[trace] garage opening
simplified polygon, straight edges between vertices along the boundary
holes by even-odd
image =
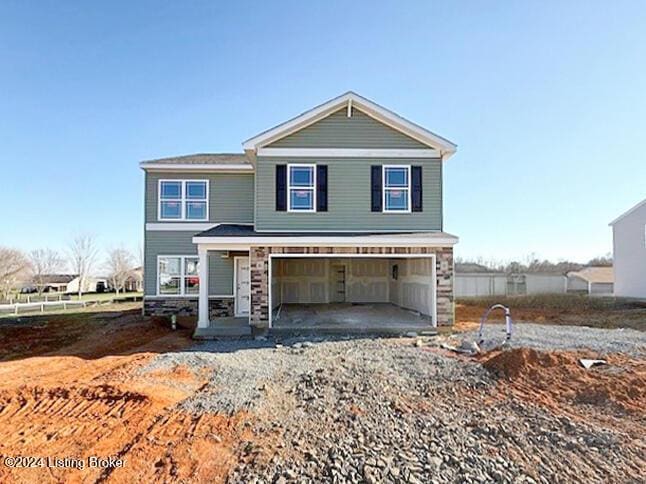
[[[336,254],[305,257],[301,254],[293,257],[285,255],[272,255],[270,262],[271,285],[270,294],[270,304],[272,308],[271,324],[273,328],[296,329],[336,329],[365,331],[369,330],[420,331],[433,327],[435,323],[435,258],[431,254],[418,257],[388,255],[387,257],[374,255],[342,257]]]

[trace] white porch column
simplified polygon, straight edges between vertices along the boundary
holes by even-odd
[[[199,264],[199,289],[198,312],[198,321],[197,326],[200,328],[209,328],[209,302],[208,297],[209,287],[208,264],[208,251],[204,248],[198,246]]]

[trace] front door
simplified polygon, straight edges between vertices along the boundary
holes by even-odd
[[[249,259],[248,257],[235,257],[235,315],[236,317],[249,315],[250,303],[250,282]]]

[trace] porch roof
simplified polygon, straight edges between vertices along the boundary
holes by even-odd
[[[410,244],[435,246],[454,245],[459,241],[458,237],[444,232],[362,232],[257,232],[252,225],[234,224],[219,224],[209,229],[193,236],[193,244],[224,244],[228,243],[256,245],[261,244],[282,245],[299,244],[315,245],[319,243],[327,244],[362,245],[406,245]]]

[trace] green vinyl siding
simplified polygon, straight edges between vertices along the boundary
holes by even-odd
[[[384,149],[398,149],[405,148],[428,149],[429,147],[385,125],[356,109],[352,109],[352,117],[347,117],[347,109],[344,108],[315,123],[268,145],[272,148],[361,148]]]
[[[265,231],[279,230],[306,231],[437,231],[442,230],[442,165],[439,159],[385,159],[363,158],[327,158],[321,159],[295,158],[259,157],[256,167],[257,194],[256,201],[256,230]],[[313,163],[328,165],[328,212],[304,213],[281,212],[275,210],[275,165],[291,163]],[[371,211],[371,166],[384,164],[403,165],[422,165],[423,199],[423,212],[394,214]]]
[[[192,179],[209,180],[209,222],[218,223],[253,223],[253,207],[254,177],[253,173],[154,173],[146,173],[145,216],[147,222],[158,222],[158,183],[160,179],[187,180]],[[184,223],[184,221],[164,221],[164,223]]]
[[[197,246],[191,242],[195,231],[146,231],[145,238],[144,287],[145,295],[157,295],[157,256],[162,255],[178,256],[183,255],[197,255]],[[223,252],[210,251],[208,255],[209,259],[209,295],[233,295],[233,258],[222,258]]]

